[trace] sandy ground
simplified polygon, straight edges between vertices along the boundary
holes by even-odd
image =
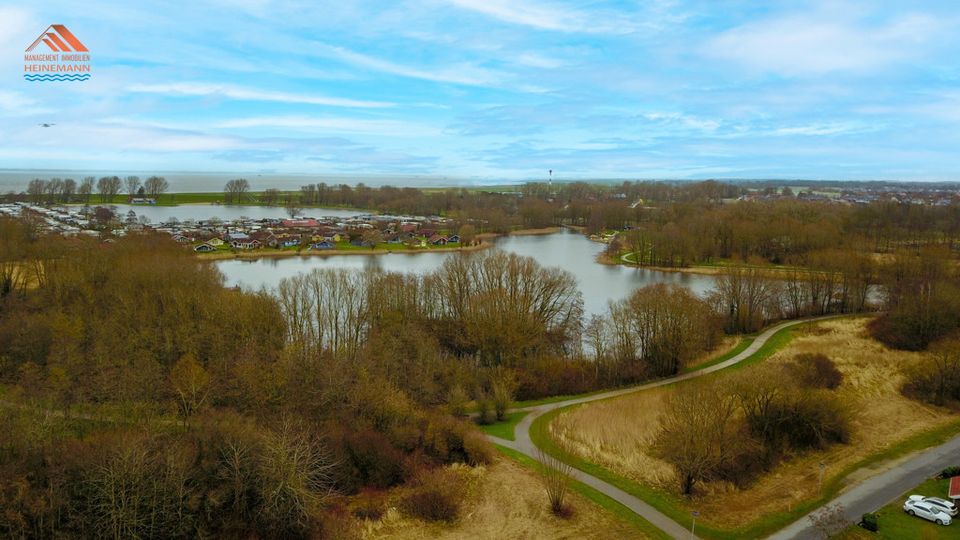
[[[455,523],[449,525],[428,523],[406,517],[393,508],[378,522],[365,521],[363,538],[367,540],[394,539],[410,540],[443,539],[511,539],[524,540],[573,539],[637,539],[646,538],[631,526],[573,492],[570,498],[575,514],[569,519],[556,518],[548,509],[546,496],[539,479],[534,472],[505,457],[500,457],[493,465],[472,470],[469,489],[470,493],[461,516]]]
[[[919,404],[899,394],[901,382],[900,367],[922,361],[922,354],[889,350],[865,334],[866,318],[855,318],[823,322],[800,333],[787,347],[766,362],[786,362],[800,352],[822,352],[831,357],[844,374],[844,382],[837,391],[854,406],[853,435],[850,445],[837,445],[823,452],[810,452],[786,461],[742,491],[724,482],[704,485],[699,498],[693,502],[706,522],[723,527],[736,527],[773,512],[789,510],[799,502],[817,496],[819,462],[826,462],[825,481],[839,473],[843,468],[910,436],[942,426],[955,418],[946,410]],[[648,453],[657,428],[665,397],[673,389],[663,388],[585,406],[560,415],[550,426],[554,437],[568,450],[629,478],[676,493],[677,487],[671,467]],[[720,381],[730,375],[720,374]]]

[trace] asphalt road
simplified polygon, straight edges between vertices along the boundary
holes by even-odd
[[[839,504],[843,506],[845,516],[851,523],[858,522],[864,513],[875,511],[891,502],[926,479],[932,477],[948,466],[960,464],[960,435],[941,445],[921,451],[891,469],[870,477],[848,489],[827,504],[830,505]],[[816,510],[771,536],[770,540],[808,539],[823,538],[812,526],[809,516],[816,512]]]

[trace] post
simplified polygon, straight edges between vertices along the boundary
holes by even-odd
[[[696,537],[695,536],[695,529],[696,519],[699,515],[699,511],[692,511],[691,514],[692,518],[692,522],[690,536],[691,540]]]
[[[818,498],[822,493],[822,486],[825,467],[827,465],[822,460],[819,464],[819,469],[818,492]]]

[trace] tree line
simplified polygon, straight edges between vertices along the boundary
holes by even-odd
[[[111,203],[118,194],[125,193],[131,198],[144,197],[157,198],[169,190],[169,183],[165,178],[158,176],[151,176],[143,181],[137,176],[127,176],[123,178],[116,176],[106,176],[98,178],[87,176],[78,182],[71,178],[64,179],[57,177],[46,180],[37,178],[29,182],[26,191],[27,200],[37,205],[48,204],[90,203],[94,194],[99,195],[99,201],[103,203]]]

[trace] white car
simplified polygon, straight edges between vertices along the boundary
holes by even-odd
[[[909,500],[925,502],[937,507],[937,508],[951,516],[956,516],[958,512],[956,504],[950,501],[936,497],[924,497],[920,495],[910,495]]]
[[[903,506],[904,511],[909,515],[923,518],[941,525],[950,525],[952,522],[952,518],[938,507],[924,501],[908,499]]]

